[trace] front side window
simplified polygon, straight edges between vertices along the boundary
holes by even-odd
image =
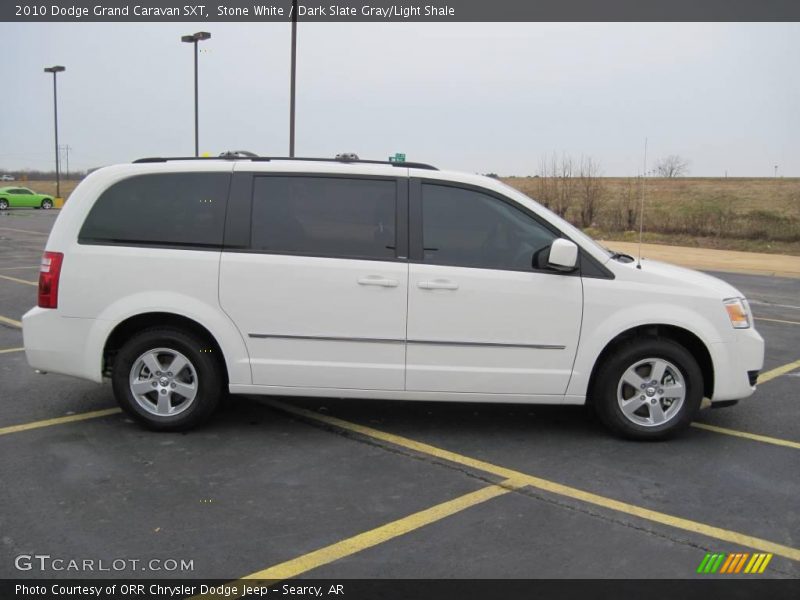
[[[422,184],[423,259],[425,263],[469,267],[514,270],[528,270],[541,264],[542,256],[557,235],[517,208],[490,195],[467,189],[435,184]]]
[[[211,247],[220,247],[222,243],[226,204],[230,177],[229,173],[172,173],[135,176],[113,184],[97,200],[89,213],[79,234],[79,243],[102,243]]]
[[[266,176],[255,178],[253,197],[251,248],[258,251],[329,257],[344,257],[388,260],[395,257],[396,231],[396,183],[392,180],[297,176]]]

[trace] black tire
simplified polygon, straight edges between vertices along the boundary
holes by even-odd
[[[0,210],[4,211],[8,209],[9,205],[8,201],[4,198],[0,198]]]
[[[703,395],[703,374],[692,354],[677,342],[662,338],[641,338],[618,347],[600,366],[591,393],[590,401],[601,421],[616,434],[629,439],[642,440],[660,440],[669,438],[686,429],[694,418],[700,406]],[[653,371],[660,366],[665,367],[664,374],[653,386],[651,376],[658,377]],[[628,416],[622,410],[622,404],[637,409]],[[630,381],[642,382],[635,391]],[[682,387],[684,396],[680,403],[677,399]],[[672,389],[677,396],[667,397]],[[638,368],[628,372],[633,366]]]
[[[112,383],[115,396],[122,409],[139,423],[150,429],[160,431],[179,431],[193,428],[207,420],[217,407],[222,397],[225,379],[220,360],[213,352],[208,352],[208,342],[192,333],[172,328],[152,328],[144,331],[130,338],[117,353],[113,366]],[[168,367],[171,354],[181,355],[190,363],[178,373],[163,373],[164,377],[155,376],[140,359],[154,350],[159,364]],[[176,386],[172,384],[194,386],[195,394],[189,405],[183,406],[187,399],[169,389]],[[132,384],[144,384],[146,381],[155,383],[154,389],[135,396]],[[167,398],[167,410],[176,410],[175,414],[153,414],[161,405],[159,393]],[[167,381],[163,387],[155,387],[161,385],[162,379]]]
[[[50,198],[46,198],[44,199],[43,199],[41,204],[41,208],[47,210],[52,208],[53,206],[53,202]]]

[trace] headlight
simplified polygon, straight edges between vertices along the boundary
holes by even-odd
[[[751,317],[748,302],[743,298],[731,298],[723,300],[723,302],[728,314],[732,326],[738,329],[749,328],[751,324]]]

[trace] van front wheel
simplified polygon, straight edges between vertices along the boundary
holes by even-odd
[[[592,391],[592,401],[597,412],[604,424],[617,434],[631,439],[648,440],[664,439],[672,436],[689,426],[700,406],[703,394],[703,376],[696,360],[683,346],[669,339],[656,338],[637,340],[620,347],[601,366]]]
[[[211,353],[201,351],[209,345],[192,334],[175,329],[162,328],[146,330],[128,340],[118,353],[114,362],[112,380],[115,397],[122,408],[138,422],[153,430],[170,431],[184,430],[194,427],[207,419],[218,405],[222,394],[224,378],[219,364]]]

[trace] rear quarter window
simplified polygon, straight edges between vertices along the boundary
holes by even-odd
[[[222,247],[226,203],[231,175],[227,173],[171,173],[135,176],[115,183],[102,193],[91,209],[80,231],[78,241],[87,244],[117,244],[202,247]]]

